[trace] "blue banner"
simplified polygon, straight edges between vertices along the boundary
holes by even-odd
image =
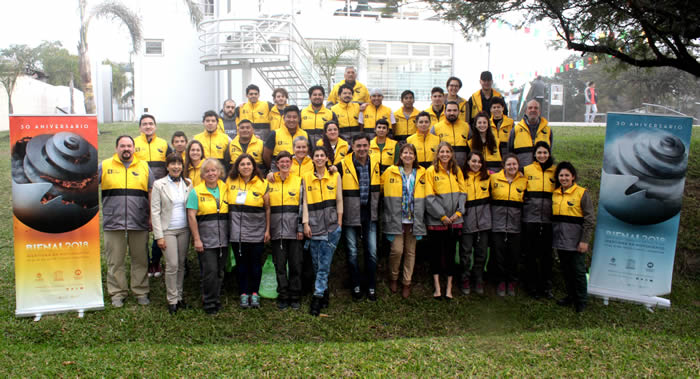
[[[692,128],[692,119],[687,117],[614,113],[608,113],[594,250],[590,272],[589,293],[607,298],[618,298],[652,304],[671,303],[664,299],[653,298],[670,293],[682,198],[685,181]]]

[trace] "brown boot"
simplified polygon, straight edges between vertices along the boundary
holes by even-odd
[[[398,291],[398,281],[396,280],[390,280],[390,286],[389,286],[392,293],[397,293]]]
[[[404,284],[403,287],[402,292],[401,294],[404,299],[408,298],[410,295],[410,284]]]

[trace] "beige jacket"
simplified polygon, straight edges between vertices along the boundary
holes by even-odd
[[[167,176],[154,182],[151,197],[151,219],[154,241],[163,238],[163,232],[170,223],[171,215],[173,207],[173,199],[175,195],[173,186],[169,186],[169,178]],[[187,183],[186,191],[184,195],[184,201],[186,202],[190,190],[192,190],[192,185],[189,179],[184,178],[186,185]]]

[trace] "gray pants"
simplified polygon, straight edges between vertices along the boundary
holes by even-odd
[[[272,252],[274,261],[277,281],[278,300],[285,301],[299,301],[301,294],[301,282],[302,260],[301,240],[283,239],[281,240],[275,240],[271,241]]]
[[[130,270],[131,286],[131,290],[134,296],[139,297],[147,296],[149,293],[149,286],[147,273],[148,269],[148,258],[147,247],[149,232],[144,230],[134,231],[128,231],[128,236],[123,229],[116,231],[104,231],[104,249],[108,267],[107,274],[107,289],[109,296],[113,299],[123,299],[127,297],[128,293],[128,288],[125,264],[126,259],[127,245],[129,251],[131,263]]]
[[[169,230],[164,231],[164,239],[166,244],[166,248],[164,254],[166,264],[164,282],[165,280],[166,293],[168,304],[177,304],[177,302],[183,300],[183,286],[185,270],[185,262],[189,244],[190,233],[188,228],[181,228],[183,229]]]
[[[203,253],[198,253],[198,257],[200,265],[201,284],[203,305],[203,309],[218,309],[220,306],[220,300],[219,300],[226,262],[229,258],[228,247],[222,247],[220,248],[204,249]]]

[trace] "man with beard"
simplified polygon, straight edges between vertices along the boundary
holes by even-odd
[[[445,107],[445,120],[440,122],[433,127],[432,133],[439,137],[441,142],[443,141],[447,142],[453,147],[455,154],[455,158],[460,168],[464,166],[469,149],[467,144],[469,131],[469,125],[459,117],[460,113],[458,103],[450,100]]]
[[[301,129],[307,132],[311,146],[316,146],[317,141],[321,139],[323,134],[323,127],[325,122],[336,118],[334,113],[323,105],[325,91],[323,87],[319,85],[309,87],[308,94],[309,92],[310,105],[301,111]]]
[[[356,69],[352,66],[345,67],[344,79],[335,85],[329,94],[327,107],[330,107],[339,102],[339,88],[344,85],[348,85],[353,92],[352,101],[358,103],[368,103],[370,100],[369,93],[365,85],[356,80],[357,76]]]
[[[380,88],[373,88],[370,92],[370,102],[360,113],[358,122],[363,126],[363,132],[368,135],[370,139],[374,138],[376,121],[383,119],[387,120],[389,122],[390,130],[396,123],[392,111],[389,107],[382,105],[383,97],[384,97]]]
[[[535,144],[539,141],[543,141],[548,143],[551,148],[553,140],[553,134],[547,120],[541,116],[539,102],[534,99],[528,102],[526,108],[525,116],[518,124],[514,126],[510,133],[508,143],[508,152],[516,154],[519,158],[521,171],[526,166],[533,163],[533,154]]]
[[[218,123],[218,127],[220,131],[226,133],[230,138],[234,138],[237,132],[236,127],[234,114],[236,107],[235,101],[231,99],[227,99],[223,104],[223,109],[220,115]]]
[[[99,176],[102,195],[104,249],[108,268],[106,281],[108,293],[115,308],[122,307],[129,290],[125,270],[125,259],[128,245],[131,264],[130,272],[131,290],[140,305],[149,305],[148,261],[147,248],[150,210],[149,197],[154,178],[147,163],[134,155],[134,141],[132,137],[124,135],[116,139],[116,154],[100,163]]]
[[[288,97],[288,93],[286,89],[282,88],[277,88],[273,90],[273,100],[274,106],[270,110],[270,130],[276,130],[284,126],[283,116],[284,110],[288,104],[287,105]]]

